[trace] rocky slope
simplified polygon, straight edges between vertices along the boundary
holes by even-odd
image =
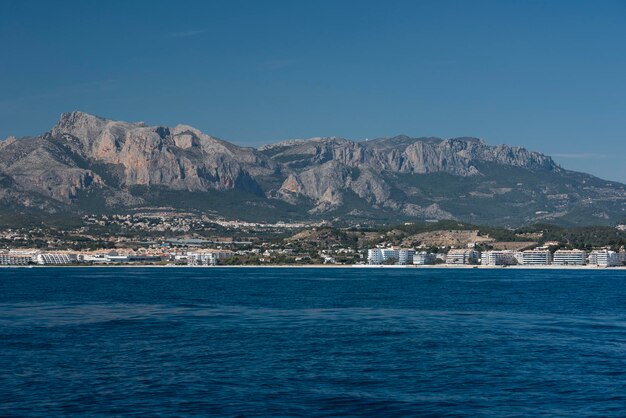
[[[385,175],[402,174],[412,175],[442,173],[465,177],[482,175],[479,166],[485,163],[558,173],[560,169],[549,157],[520,148],[501,145],[493,147],[476,138],[463,138],[442,140],[437,138],[414,138],[399,136],[359,143],[337,138],[315,138],[304,141],[291,141],[260,147],[260,151],[281,164],[289,175],[278,191],[279,196],[288,199],[290,195],[304,195],[316,202],[320,211],[343,205],[343,190],[350,190],[370,204],[378,205],[416,216],[429,214],[436,218],[449,218],[454,217],[433,204],[425,208],[409,203],[403,205],[391,198],[392,186]]]
[[[205,134],[189,126],[166,127],[114,121],[80,112],[64,113],[50,132],[38,137],[0,141],[0,208],[16,211],[28,209],[43,212],[126,211],[138,206],[167,206],[219,212],[226,217],[245,217],[250,219],[325,218],[352,221],[396,219],[452,219],[513,225],[546,220],[567,223],[606,223],[622,221],[626,214],[626,190],[624,185],[565,170],[554,163],[549,157],[517,147],[503,145],[491,146],[476,138],[453,139],[396,137],[357,142],[339,138],[316,138],[281,142],[256,149],[240,147]]]

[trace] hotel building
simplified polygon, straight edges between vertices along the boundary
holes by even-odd
[[[414,257],[415,253],[415,250],[411,249],[401,249],[399,250],[398,251],[398,264],[403,265],[413,264]]]
[[[368,264],[375,265],[382,264],[384,261],[383,254],[381,249],[369,249],[368,252]]]
[[[29,265],[32,261],[32,256],[17,255],[5,254],[0,254],[0,265]]]
[[[552,263],[552,253],[548,250],[527,250],[516,254],[516,257],[520,265],[548,265]]]
[[[199,266],[212,266],[217,264],[219,260],[223,260],[232,256],[232,252],[228,251],[222,251],[214,250],[216,251],[194,252],[187,252],[187,261],[188,265]]]
[[[589,258],[589,265],[602,266],[607,267],[616,266],[621,264],[619,254],[613,251],[608,250],[595,250],[590,253]]]
[[[558,265],[583,265],[586,263],[587,255],[586,251],[578,250],[558,250],[554,253],[553,260],[553,264]]]
[[[36,263],[40,265],[58,265],[78,263],[78,259],[75,254],[59,253],[43,253],[36,256]]]
[[[411,249],[387,248],[368,249],[368,264],[374,265],[383,264],[391,260],[395,260],[396,263],[401,265],[412,264],[415,250]]]
[[[515,257],[515,253],[511,251],[505,250],[503,251],[487,251],[482,253],[481,264],[484,265],[513,265],[518,263]]]
[[[446,256],[446,264],[459,265],[474,264],[478,264],[480,253],[474,250],[466,249],[451,249]]]
[[[418,252],[414,254],[413,259],[413,264],[416,265],[427,265],[434,264],[435,260],[435,256],[434,254],[423,251],[422,252]]]

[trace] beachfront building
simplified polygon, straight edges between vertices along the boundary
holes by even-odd
[[[133,254],[128,256],[128,262],[135,263],[151,263],[158,262],[162,261],[162,257],[158,255],[138,254]]]
[[[389,263],[404,265],[413,264],[415,250],[411,249],[389,248],[376,248],[368,250],[368,264],[373,265],[377,265]]]
[[[621,264],[618,253],[609,250],[603,249],[605,250],[595,250],[590,253],[589,258],[589,265],[599,266],[606,267],[616,266]]]
[[[97,264],[107,263],[110,261],[109,260],[105,254],[79,254],[78,257],[78,261],[82,263]]]
[[[29,265],[32,261],[32,256],[20,255],[4,254],[0,254],[0,265]]]
[[[468,249],[451,249],[446,256],[446,264],[461,265],[478,264],[480,253],[474,250]]]
[[[108,254],[110,255],[106,255],[106,260],[107,258],[108,262],[115,263],[125,263],[129,262],[129,256],[127,255],[113,254]]]
[[[415,253],[415,250],[411,249],[399,249],[398,252],[398,264],[403,265],[413,264],[414,257]]]
[[[422,252],[416,252],[413,257],[413,264],[416,265],[429,265],[434,264],[435,260],[436,259],[435,254],[429,253],[425,251],[420,251]]]
[[[399,258],[399,249],[389,248],[383,248],[385,249],[381,249],[382,254],[383,262],[397,262]]]
[[[413,258],[415,255],[415,250],[408,248],[370,248],[367,252],[367,263],[373,265],[389,263],[400,264],[404,265],[409,264],[413,264]]]
[[[517,260],[513,251],[505,250],[501,251],[487,251],[482,253],[481,264],[484,265],[489,265],[493,266],[498,265],[513,265],[517,264]]]
[[[548,265],[552,263],[552,253],[548,250],[527,250],[515,254],[519,264],[524,265]]]
[[[111,263],[125,263],[129,262],[129,255],[127,254],[121,254],[114,250],[113,250],[108,253],[104,255],[106,262]]]
[[[197,266],[208,266],[217,265],[220,260],[223,260],[232,256],[232,252],[228,251],[218,250],[210,250],[212,251],[194,252],[187,252],[187,261],[188,265]]]
[[[583,265],[586,263],[587,255],[586,251],[578,250],[558,250],[554,252],[553,260],[553,264],[558,265],[570,265],[574,266],[579,265]]]
[[[383,254],[381,249],[375,248],[377,249],[369,249],[368,252],[368,264],[372,265],[376,265],[381,264],[384,262]]]
[[[61,253],[43,253],[36,256],[36,260],[37,264],[42,265],[57,265],[72,264],[77,262],[79,260],[75,254]]]

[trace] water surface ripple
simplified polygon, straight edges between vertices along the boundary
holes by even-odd
[[[626,271],[592,270],[325,269],[36,268],[32,269],[0,269],[0,416],[49,416],[72,415],[105,416],[364,416],[626,416]]]

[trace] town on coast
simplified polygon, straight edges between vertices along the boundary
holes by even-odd
[[[0,229],[0,266],[274,266],[313,267],[317,266],[400,267],[486,267],[563,268],[626,267],[626,226],[570,228],[542,225],[515,229],[477,226],[453,221],[426,222],[387,226],[334,226],[324,223],[283,223],[269,224],[234,221],[198,219],[178,214],[144,215],[85,217],[80,225],[68,227],[52,227],[8,228]]]
[[[626,267],[626,251],[617,252],[605,249],[593,251],[589,253],[581,250],[558,250],[553,253],[548,250],[541,249],[516,252],[508,250],[479,252],[474,250],[451,249],[448,253],[435,254],[409,249],[388,248],[368,250],[367,262],[349,265],[355,267],[419,267],[442,268],[474,267],[569,268],[613,268]],[[324,264],[280,263],[241,264],[228,262],[238,255],[246,253],[239,251],[206,249],[201,251],[173,252],[165,252],[129,253],[121,254],[115,251],[104,253],[41,252],[36,250],[25,250],[11,250],[0,254],[0,267],[7,266],[162,266],[170,267],[175,266],[204,267],[210,266],[233,267],[344,267],[348,265],[337,263],[329,257]]]

